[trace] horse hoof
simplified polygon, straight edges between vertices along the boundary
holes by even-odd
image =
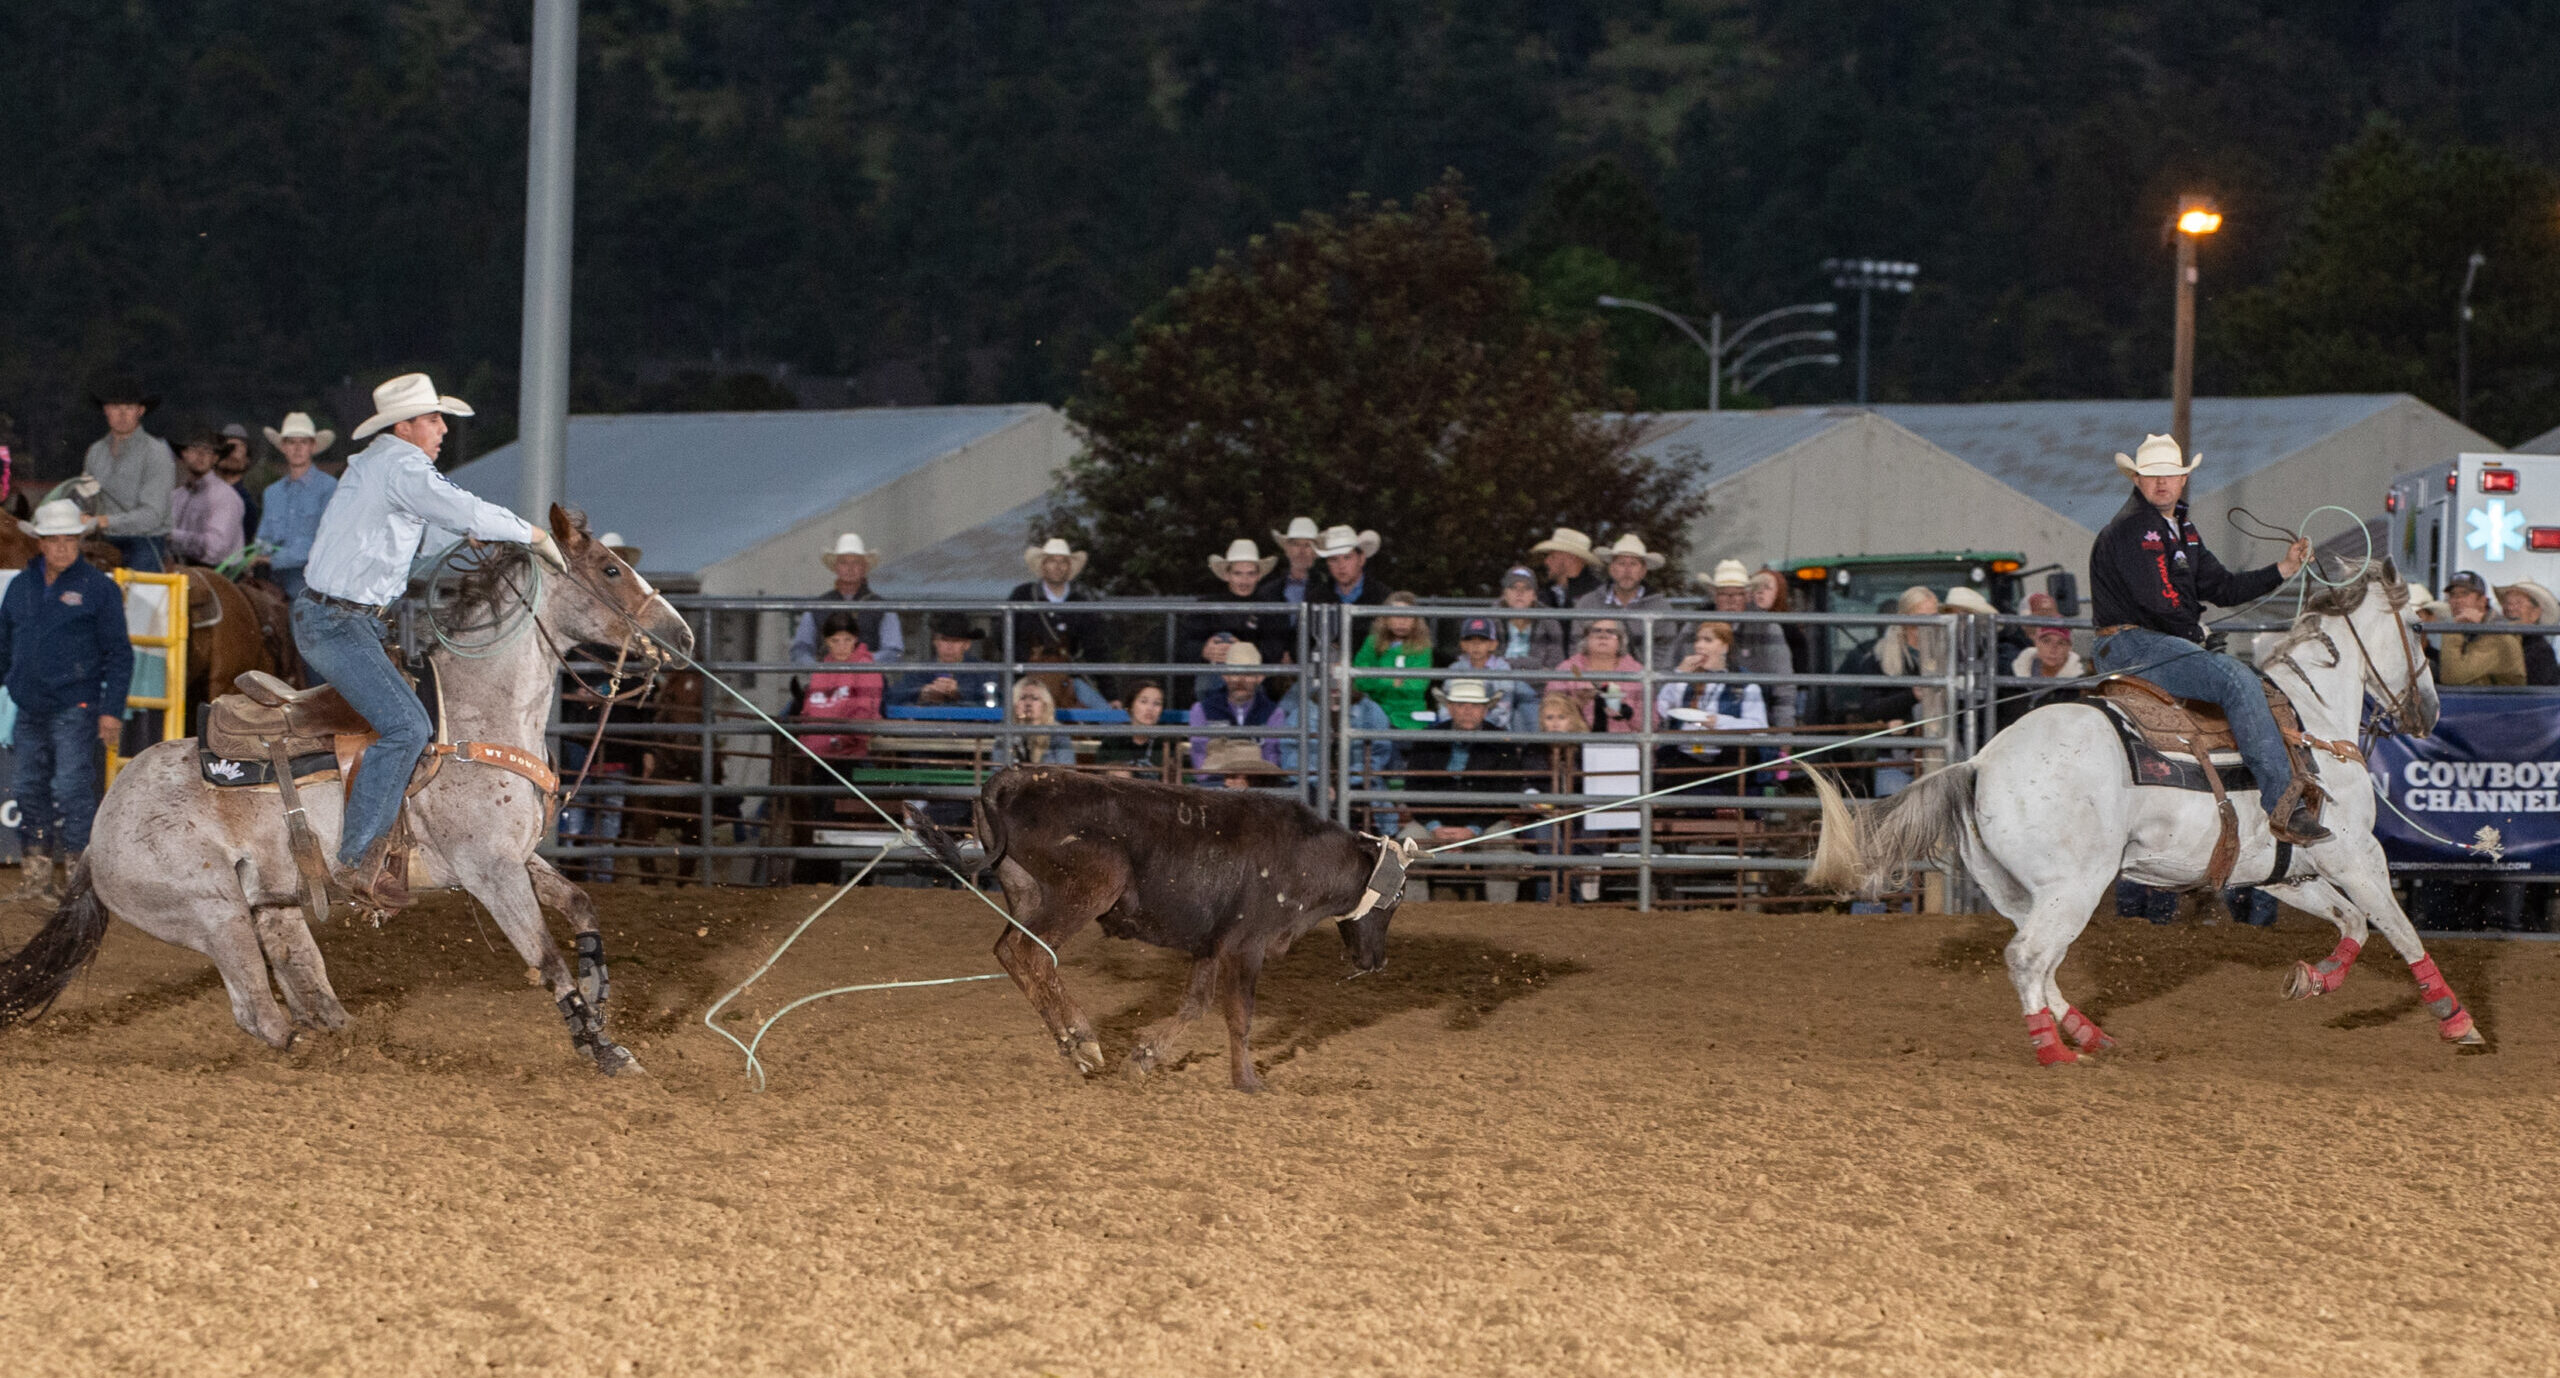
[[[2061,1029],[2081,1051],[2092,1053],[2114,1049],[2117,1045],[2114,1039],[2077,1009],[2072,1009],[2060,1022]]]
[[[2465,1009],[2440,1022],[2440,1035],[2445,1041],[2466,1046],[2477,1046],[2485,1044],[2485,1040],[2478,1030],[2470,1012]]]
[[[1078,1070],[1085,1075],[1092,1075],[1101,1072],[1106,1067],[1106,1059],[1097,1042],[1091,1039],[1083,1039],[1075,1044],[1072,1054],[1072,1058]]]
[[[601,1075],[616,1076],[628,1073],[641,1073],[645,1070],[633,1054],[621,1044],[607,1042],[600,1045],[595,1052],[596,1067]]]
[[[2296,1000],[2310,998],[2326,993],[2326,989],[2309,962],[2296,961],[2287,980],[2284,993],[2286,998]]]

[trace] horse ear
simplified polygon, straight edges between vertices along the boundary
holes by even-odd
[[[2396,568],[2396,564],[2392,557],[2386,556],[2382,559],[2380,567],[2385,580],[2391,586],[2399,586],[2404,582]]]
[[[7,510],[13,515],[22,520],[32,520],[31,502],[26,492],[22,490],[12,494],[8,499]]]
[[[589,539],[582,523],[560,504],[554,502],[549,509],[549,522],[555,538],[565,552],[573,553],[583,548]]]

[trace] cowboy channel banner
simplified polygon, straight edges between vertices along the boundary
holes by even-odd
[[[2380,807],[2375,830],[2395,871],[2560,872],[2560,716],[2547,693],[2441,690],[2442,717],[2430,738],[2391,736],[2374,740],[2367,761],[2377,790],[2398,808]],[[2484,827],[2494,829],[2503,848],[2503,860],[2470,849]]]

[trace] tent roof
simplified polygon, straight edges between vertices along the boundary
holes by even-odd
[[[1860,414],[1853,408],[1788,408],[1746,411],[1690,411],[1650,414],[1637,452],[1656,459],[1692,458],[1706,466],[1706,482],[1712,486],[1853,420]]]
[[[2514,448],[2516,453],[2551,455],[2560,454],[2560,426],[2521,443]]]
[[[1049,498],[1043,495],[919,550],[893,554],[872,574],[871,585],[886,597],[939,598],[998,601],[1028,577],[1022,556],[1033,523],[1048,506]]]
[[[855,498],[1041,412],[1037,404],[845,410],[573,416],[569,419],[565,485],[569,501],[586,509],[599,532],[610,528],[644,549],[651,570],[699,571],[751,549]],[[510,506],[517,500],[522,460],[520,443],[511,443],[451,472],[452,481],[481,497]]]
[[[2102,527],[2124,500],[2128,483],[2112,462],[2115,452],[2131,452],[2146,434],[2167,430],[2170,406],[2161,399],[1962,404],[1903,404],[1879,406],[1873,410],[2092,530]],[[2193,449],[2203,456],[2195,491],[2211,492],[2300,452],[2405,400],[2405,394],[2337,394],[2262,398],[2198,398],[2193,405]]]

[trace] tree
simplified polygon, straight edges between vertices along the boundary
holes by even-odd
[[[1392,586],[1439,592],[1486,589],[1554,524],[1603,534],[1632,530],[1676,555],[1685,529],[1704,509],[1691,471],[1634,454],[1635,421],[1594,415],[1629,403],[1606,385],[1608,362],[1596,325],[1566,330],[1535,309],[1526,281],[1504,270],[1454,174],[1406,207],[1354,198],[1340,215],[1308,214],[1217,258],[1095,358],[1068,413],[1085,432],[1086,448],[1065,470],[1050,515],[1051,531],[1091,545],[1098,578],[1119,591],[1188,592],[1203,583],[1202,559],[1242,534],[1259,537],[1296,514],[1381,532],[1380,578]]]
[[[2330,161],[2273,282],[2235,294],[2209,315],[2208,358],[2245,393],[2407,391],[2450,413],[2457,411],[2456,308],[2467,257],[2476,249],[2487,257],[2474,292],[2470,415],[2476,428],[2512,444],[2560,422],[2560,369],[2552,361],[2560,323],[2560,178],[2500,150],[2457,146],[2429,153],[2389,123],[2378,122]]]

